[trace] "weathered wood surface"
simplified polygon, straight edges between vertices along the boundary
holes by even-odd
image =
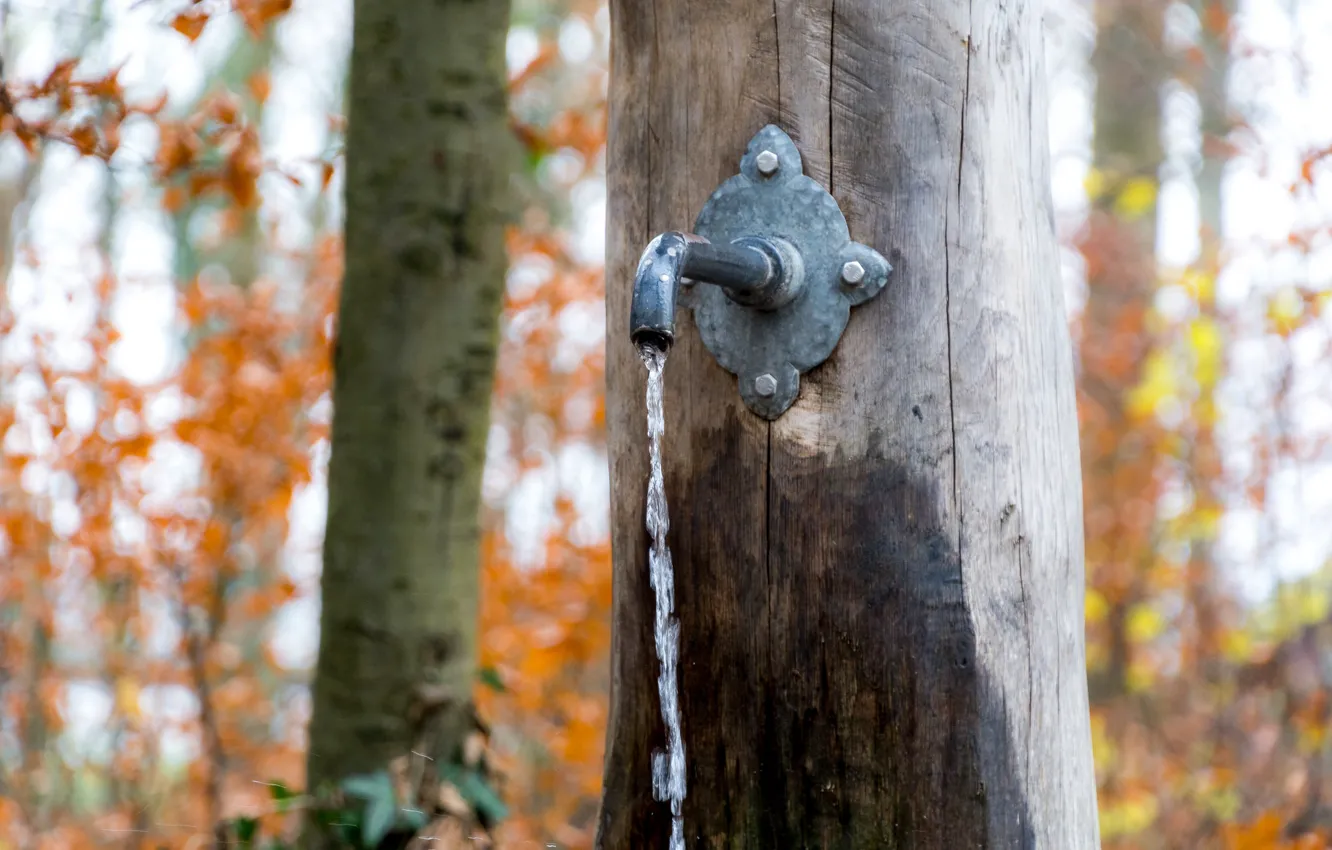
[[[681,638],[682,708],[688,770],[687,845],[711,848],[1092,848],[1098,845],[1084,665],[1082,532],[1073,373],[1052,227],[1039,4],[1023,0],[614,0],[609,156],[608,366],[615,584],[612,708],[598,846],[610,850],[666,847],[670,812],[652,798],[650,757],[662,744],[643,519],[646,454],[643,369],[625,336],[634,263],[656,232],[688,227],[712,190],[735,170],[749,137],[769,121],[791,133],[809,174],[829,188],[847,213],[853,238],[879,248],[896,268],[884,293],[853,311],[846,335],[828,362],[805,376],[797,405],[771,426],[745,410],[731,377],[706,353],[685,311],[666,370],[666,470]]]

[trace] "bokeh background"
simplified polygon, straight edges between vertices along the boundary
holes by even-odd
[[[272,784],[301,789],[318,621],[318,585],[330,414],[330,346],[340,265],[342,136],[351,0],[0,0],[0,121],[0,839],[0,848],[203,847],[211,799],[229,816],[272,816]],[[1049,0],[1046,17],[1053,186],[1079,379],[1088,563],[1088,666],[1102,831],[1106,848],[1332,848],[1332,323],[1332,2],[1311,0]],[[483,671],[477,694],[510,813],[497,834],[498,847],[590,848],[599,789],[608,679],[610,575],[603,397],[604,154],[608,13],[593,0],[516,0],[508,46],[513,125],[527,152],[517,182],[524,211],[513,232],[484,489]]]

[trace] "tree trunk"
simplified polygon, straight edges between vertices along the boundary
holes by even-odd
[[[1090,584],[1107,599],[1109,609],[1104,626],[1092,625],[1091,700],[1102,705],[1126,693],[1134,654],[1127,629],[1130,612],[1148,593],[1148,573],[1156,558],[1157,502],[1161,477],[1160,427],[1154,416],[1133,415],[1129,395],[1140,382],[1149,353],[1158,338],[1150,332],[1146,320],[1157,285],[1156,242],[1156,197],[1162,160],[1160,95],[1172,68],[1162,40],[1164,5],[1156,0],[1096,0],[1097,38],[1091,61],[1096,80],[1092,166],[1101,184],[1093,194],[1082,251],[1087,262],[1087,301],[1081,318],[1080,381],[1084,409],[1082,437],[1088,573]],[[1149,189],[1132,204],[1121,203],[1131,184]]]
[[[828,362],[803,377],[800,401],[771,425],[750,413],[684,312],[666,370],[665,469],[681,637],[680,674],[688,795],[683,806],[687,846],[724,848],[1091,848],[1098,844],[1084,665],[1082,533],[1073,374],[1052,226],[1040,14],[1037,3],[981,0],[657,0],[649,4],[612,0],[612,83],[609,145],[608,388],[615,580],[612,705],[598,846],[610,850],[667,847],[670,809],[653,799],[651,756],[662,744],[643,515],[647,472],[643,370],[625,334],[637,254],[658,231],[689,228],[708,194],[735,171],[750,136],[769,121],[788,131],[799,145],[807,174],[830,189],[847,215],[852,237],[879,249],[896,268],[884,293],[853,312],[844,337]]]
[[[347,154],[346,270],[339,310],[321,630],[309,746],[309,786],[384,767],[413,749],[441,761],[453,759],[470,721],[470,698],[475,675],[479,540],[478,504],[505,266],[504,226],[509,214],[508,187],[516,150],[508,125],[504,52],[509,4],[442,0],[357,0],[351,65]]]
[[[1207,24],[1202,27],[1199,39],[1205,61],[1194,69],[1192,82],[1200,107],[1201,162],[1194,181],[1198,192],[1200,255],[1195,265],[1213,284],[1194,294],[1197,312],[1194,326],[1214,329],[1224,344],[1230,341],[1215,300],[1215,281],[1222,270],[1223,232],[1223,181],[1230,158],[1229,137],[1232,123],[1228,86],[1230,43],[1229,30],[1217,32],[1213,21],[1218,14],[1228,22],[1235,12],[1233,0],[1207,0],[1197,9]],[[1224,504],[1220,486],[1224,475],[1216,430],[1219,385],[1223,369],[1221,352],[1210,355],[1195,350],[1192,365],[1198,390],[1188,417],[1186,467],[1195,514],[1221,515]],[[1210,680],[1216,677],[1224,660],[1223,591],[1217,578],[1216,523],[1199,522],[1189,541],[1188,574],[1194,611],[1193,659],[1202,659],[1201,673]]]
[[[1205,23],[1200,29],[1199,38],[1204,60],[1192,81],[1200,107],[1200,131],[1202,138],[1202,161],[1196,180],[1199,197],[1200,220],[1204,260],[1213,262],[1222,242],[1223,182],[1226,168],[1231,157],[1230,138],[1233,121],[1228,85],[1231,62],[1231,38],[1228,25],[1237,11],[1237,0],[1199,0],[1194,10]],[[1218,19],[1225,22],[1227,28],[1219,31]]]

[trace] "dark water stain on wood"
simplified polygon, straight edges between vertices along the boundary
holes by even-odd
[[[1024,848],[1035,846],[1006,709],[979,668],[958,553],[940,516],[932,486],[875,452],[875,456],[831,470],[812,458],[778,457],[773,462],[798,469],[773,496],[769,538],[776,543],[761,571],[716,554],[732,550],[725,494],[738,478],[732,465],[738,428],[723,427],[708,437],[716,442],[715,462],[691,480],[668,473],[672,492],[689,494],[674,507],[673,551],[679,609],[687,623],[682,636],[681,697],[690,792],[684,808],[689,847],[746,848]],[[631,828],[622,847],[665,848],[671,822],[667,806],[653,801],[646,756],[635,775],[619,776],[633,790],[606,805],[627,807],[614,820]],[[658,717],[646,713],[638,739],[661,747],[663,732]],[[657,667],[649,662],[619,687],[651,688]],[[819,503],[791,499],[783,493],[804,493]],[[960,836],[989,836],[983,843],[969,844]]]

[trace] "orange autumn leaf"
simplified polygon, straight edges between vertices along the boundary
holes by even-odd
[[[1229,33],[1231,25],[1231,15],[1222,0],[1210,0],[1205,7],[1203,17],[1203,22],[1207,29],[1215,36],[1224,36]]]
[[[121,138],[120,129],[120,122],[116,121],[108,121],[103,125],[101,133],[103,140],[103,155],[108,158],[112,156],[119,150]]]
[[[60,90],[67,89],[72,79],[73,74],[79,62],[78,58],[70,58],[58,62],[49,73],[45,80],[38,86],[37,91],[43,94],[49,94]]]
[[[197,134],[183,124],[171,122],[159,126],[159,145],[154,164],[165,177],[191,166],[199,154],[201,147],[201,142]]]
[[[1317,169],[1322,162],[1332,157],[1332,145],[1308,153],[1302,160],[1300,166],[1300,179],[1304,185],[1311,185],[1315,182]],[[1299,189],[1299,183],[1291,187],[1293,191]]]
[[[263,36],[264,32],[271,23],[291,9],[292,0],[233,0],[234,4],[233,8],[240,15],[252,37],[259,38]]]
[[[226,161],[223,182],[235,203],[242,208],[254,207],[258,201],[258,181],[263,169],[262,156],[257,133],[250,127],[243,132],[238,143]]]
[[[98,149],[98,135],[94,128],[86,124],[81,124],[73,129],[70,133],[70,141],[81,154],[87,156],[97,153]]]
[[[102,100],[115,107],[123,107],[123,89],[118,79],[123,66],[119,66],[100,78],[84,81],[79,84],[86,93]]]
[[[194,8],[176,15],[171,24],[172,28],[183,35],[191,42],[197,40],[209,21],[211,16],[205,10]]]
[[[184,206],[187,200],[185,189],[178,185],[171,185],[166,188],[163,194],[162,204],[164,209],[171,214],[180,211]]]
[[[255,102],[262,105],[267,101],[271,91],[271,77],[267,70],[262,70],[250,76],[246,83],[248,91]]]
[[[236,124],[240,119],[242,107],[241,101],[238,95],[227,91],[222,91],[210,98],[207,103],[207,112],[219,122],[224,125]]]

